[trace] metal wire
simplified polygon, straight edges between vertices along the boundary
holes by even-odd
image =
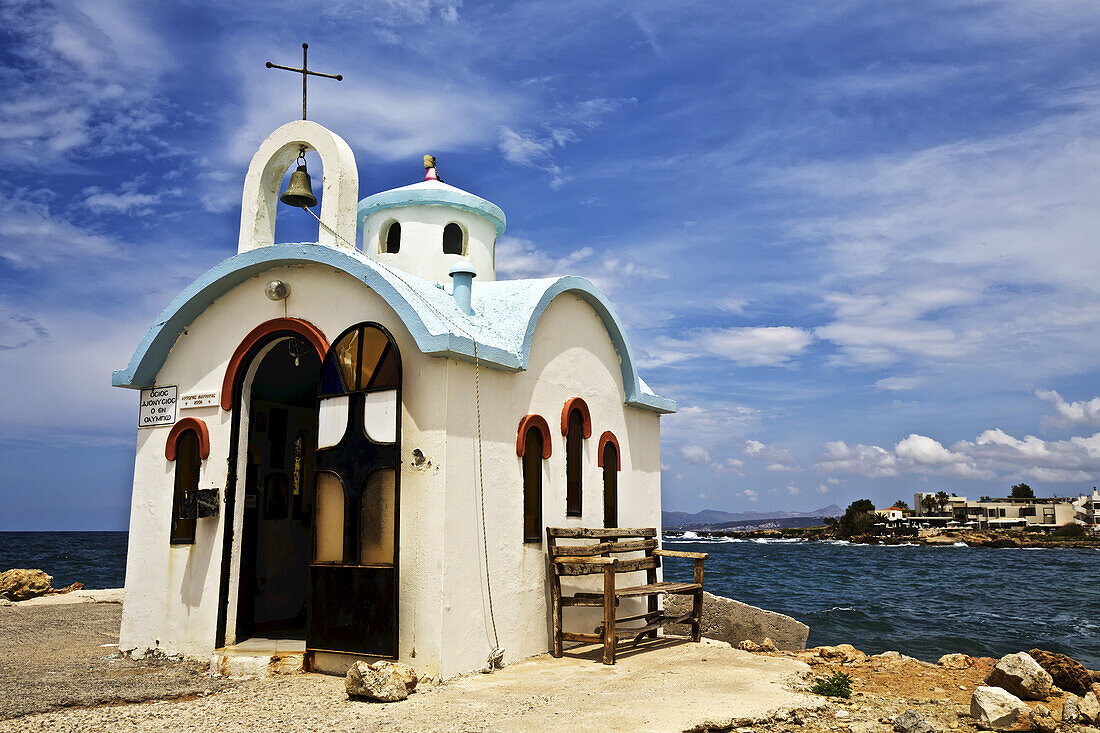
[[[487,671],[500,666],[503,658],[503,651],[500,647],[494,612],[491,588],[485,514],[480,397],[480,369],[479,346],[476,338],[437,308],[404,279],[399,272],[381,262],[373,262],[385,269],[402,283],[430,309],[444,321],[471,340],[473,344],[475,372],[475,397],[477,440],[478,490],[481,515],[481,537],[482,541],[489,614],[492,627],[494,648],[490,652],[487,662]],[[349,242],[331,227],[324,223],[318,215],[306,206],[301,206],[304,210],[311,214],[322,226],[343,242],[358,251],[354,243]]]

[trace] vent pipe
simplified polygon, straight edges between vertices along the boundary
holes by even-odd
[[[473,315],[472,300],[472,281],[476,274],[476,270],[467,262],[463,261],[456,264],[450,269],[449,274],[453,279],[452,294],[459,308],[468,315]]]

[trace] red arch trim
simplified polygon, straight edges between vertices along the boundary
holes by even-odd
[[[258,343],[274,333],[289,331],[298,334],[312,345],[321,359],[325,359],[329,346],[328,342],[322,331],[307,321],[301,319],[288,317],[269,320],[254,328],[242,341],[231,358],[223,380],[220,403],[222,408],[227,411],[233,409],[234,387],[238,372],[252,348]]]
[[[610,431],[605,431],[601,436],[598,444],[597,459],[598,467],[604,467],[604,449],[606,444],[610,443],[614,445],[616,452],[616,470],[621,470],[622,454],[617,437]]]
[[[570,413],[575,409],[581,412],[583,429],[582,432],[582,437],[586,439],[590,438],[592,433],[592,423],[589,409],[585,401],[579,397],[575,397],[567,400],[564,404],[561,416],[561,427],[563,436],[568,435],[568,428]]]
[[[176,460],[177,443],[180,436],[188,430],[194,431],[198,436],[200,458],[205,459],[209,457],[210,451],[210,441],[208,428],[203,420],[192,417],[188,417],[178,420],[169,433],[165,447],[165,455],[167,460],[172,461]]]
[[[527,414],[519,423],[517,438],[517,455],[522,458],[525,452],[525,436],[530,428],[537,428],[541,434],[543,443],[542,458],[547,460],[551,455],[552,451],[550,431],[547,422],[542,416],[535,414]]]

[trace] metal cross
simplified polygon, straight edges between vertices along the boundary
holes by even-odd
[[[342,81],[342,75],[334,75],[308,70],[307,65],[307,55],[308,43],[302,43],[303,55],[302,69],[275,64],[271,62],[266,62],[266,67],[280,69],[302,74],[302,120],[306,119],[307,75],[314,75],[334,79],[337,81]]]

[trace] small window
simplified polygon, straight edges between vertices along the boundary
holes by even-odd
[[[580,517],[582,513],[583,434],[584,430],[584,423],[583,416],[580,410],[574,409],[569,411],[566,441],[566,469],[567,487],[566,498],[567,502],[566,515]]]
[[[464,255],[464,242],[465,236],[463,230],[459,224],[452,222],[444,227],[443,238],[443,254]]]
[[[390,223],[385,230],[384,239],[384,247],[383,251],[386,253],[396,254],[400,251],[401,237],[401,225],[395,221]]]
[[[537,426],[532,426],[527,429],[524,439],[523,473],[524,507],[524,542],[542,542],[542,520],[541,516],[543,443],[542,434]]]
[[[177,439],[175,464],[175,479],[170,538],[171,544],[194,544],[195,538],[197,493],[201,458],[198,434],[193,430],[184,430]]]
[[[619,460],[617,448],[614,443],[609,441],[603,447],[604,518],[604,528],[613,528],[618,526],[617,509],[617,480]]]

